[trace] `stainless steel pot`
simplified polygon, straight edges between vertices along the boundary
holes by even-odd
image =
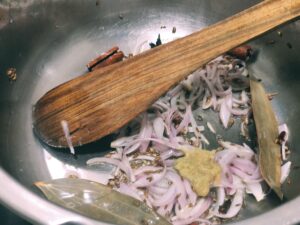
[[[165,40],[183,36],[233,14],[258,2],[257,0],[150,0],[45,0],[41,1],[29,0],[16,1],[0,0],[0,148],[0,202],[33,223],[44,224],[104,224],[84,217],[52,204],[40,197],[33,185],[35,181],[63,176],[67,168],[84,168],[86,159],[103,154],[108,148],[110,139],[105,139],[79,149],[78,159],[74,159],[66,150],[51,149],[41,144],[32,133],[31,113],[33,104],[48,90],[59,84],[85,72],[85,64],[97,54],[117,44],[126,53],[134,52],[146,40],[155,40],[159,32]],[[291,159],[296,169],[300,160],[300,139],[296,137],[300,129],[300,103],[297,99],[300,93],[300,41],[300,22],[295,21],[256,40],[251,43],[259,52],[251,68],[263,81],[269,90],[280,92],[273,102],[279,121],[285,121],[289,126],[291,133],[290,137]],[[250,196],[247,200],[247,206],[236,220],[240,224],[295,224],[300,221],[298,210],[300,203],[299,191],[300,177],[298,170],[293,169],[290,176],[291,183],[284,186],[285,199],[282,203],[271,193],[265,201],[257,203]],[[17,78],[16,82],[10,82],[5,72],[10,67],[17,68]],[[172,27],[176,27],[176,34],[172,33]]]

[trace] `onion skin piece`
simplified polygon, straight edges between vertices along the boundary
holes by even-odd
[[[251,77],[250,82],[250,87],[252,99],[252,106],[254,119],[256,127],[259,149],[259,164],[261,171],[262,176],[269,186],[273,189],[280,199],[284,198],[281,189],[281,185],[280,181],[281,175],[281,155],[280,146],[275,142],[278,135],[278,124],[273,110],[270,102],[267,97],[266,93],[262,84],[255,79],[256,78]]]

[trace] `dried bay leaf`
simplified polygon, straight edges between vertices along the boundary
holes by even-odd
[[[62,179],[58,179],[47,182],[36,182],[35,184],[44,194],[49,200],[57,204],[83,215],[100,221],[121,225],[138,225],[142,224],[149,225],[147,224],[156,225],[171,225],[167,220],[160,216],[152,209],[142,202],[129,196],[122,194],[104,185],[91,181],[80,179],[64,178]]]
[[[281,159],[280,146],[276,144],[276,140],[278,136],[278,125],[273,109],[262,84],[253,77],[250,80],[250,87],[252,99],[252,105],[253,113],[257,134],[259,149],[259,164],[262,176],[270,187],[273,189],[280,199],[284,198],[281,189],[280,179],[281,175]]]

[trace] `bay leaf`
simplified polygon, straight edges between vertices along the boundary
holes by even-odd
[[[118,225],[139,225],[143,224],[148,225],[148,224],[155,225],[171,225],[167,220],[160,216],[152,209],[142,202],[136,199],[118,192],[109,187],[92,181],[80,179],[68,178],[64,178],[62,179],[57,179],[46,182],[36,182],[35,184],[44,194],[50,201],[83,215],[99,221],[111,223]]]
[[[278,130],[278,123],[274,112],[271,104],[269,100],[262,84],[253,77],[250,80],[250,87],[251,93],[253,114],[256,128],[259,148],[259,164],[262,176],[269,186],[273,189],[280,199],[284,198],[281,189],[281,185],[280,181],[281,173],[281,159],[280,146],[275,142],[279,135]]]

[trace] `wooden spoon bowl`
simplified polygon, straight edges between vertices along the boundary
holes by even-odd
[[[33,113],[33,120],[34,130],[38,137],[50,146],[59,147],[67,147],[67,142],[60,121],[67,121],[72,141],[74,146],[80,145],[92,142],[111,133],[124,125],[139,114],[144,111],[156,100],[174,85],[209,61],[233,48],[254,38],[263,33],[300,15],[300,0],[267,0],[225,20],[188,36],[152,49],[125,61],[94,71],[74,79],[59,86],[46,93],[36,104]]]

